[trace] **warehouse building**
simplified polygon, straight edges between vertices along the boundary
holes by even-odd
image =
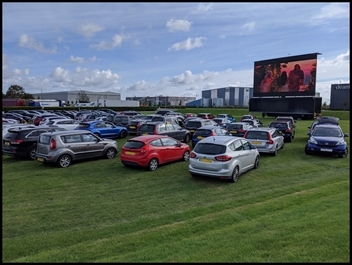
[[[127,100],[139,101],[141,106],[160,106],[164,107],[171,106],[186,106],[187,103],[195,100],[197,98],[195,97],[188,97],[170,96],[166,96],[159,95],[159,96],[150,97],[152,96],[143,97],[135,97],[137,96],[131,97],[126,97],[126,101]]]
[[[331,84],[330,99],[330,109],[335,110],[350,110],[350,84]]]

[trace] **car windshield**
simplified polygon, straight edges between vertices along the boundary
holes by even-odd
[[[226,149],[226,146],[222,145],[215,144],[209,143],[200,143],[200,142],[195,146],[194,150],[196,153],[203,154],[216,155],[225,153]]]
[[[333,137],[341,137],[342,135],[340,130],[339,129],[329,128],[316,128],[313,133],[313,136]]]

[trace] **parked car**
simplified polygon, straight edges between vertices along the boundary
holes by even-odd
[[[296,120],[291,116],[278,116],[274,119],[277,121],[289,121],[292,127],[296,127]]]
[[[226,126],[226,128],[232,136],[243,137],[247,130],[248,130],[254,127],[248,123],[244,122],[232,122]]]
[[[42,163],[49,163],[56,164],[61,167],[65,168],[70,166],[72,162],[79,160],[104,157],[108,159],[114,158],[119,151],[118,145],[116,141],[111,139],[104,139],[86,130],[72,130],[70,131],[48,133],[43,133],[39,136],[37,150],[35,153],[36,160]]]
[[[249,141],[241,137],[225,136],[214,136],[205,138],[198,142],[189,157],[189,173],[193,176],[202,176],[211,177],[229,180],[232,182],[237,182],[240,175],[251,169],[255,169],[259,167],[259,161],[260,155],[257,148],[252,145]]]
[[[310,137],[310,136],[313,132],[316,125],[319,124],[332,124],[339,125],[339,118],[331,116],[324,116],[320,117],[315,121],[308,127],[309,131],[307,133],[308,136]]]
[[[3,125],[8,124],[20,124],[20,122],[18,120],[14,119],[2,118],[2,123]]]
[[[137,136],[146,135],[163,135],[171,137],[179,141],[181,141],[187,143],[191,140],[191,135],[190,131],[176,124],[165,122],[146,122],[141,125],[137,131]]]
[[[129,134],[133,134],[137,135],[137,133],[141,125],[146,122],[145,118],[144,117],[142,118],[133,118],[130,122],[130,123],[127,127]],[[134,115],[137,116],[139,115]]]
[[[264,125],[260,120],[256,119],[244,119],[240,121],[245,122],[253,126],[254,127],[264,127]]]
[[[116,125],[121,126],[123,126],[127,128],[130,124],[132,120],[131,116],[126,115],[122,114],[117,114],[115,115],[108,115],[106,119],[107,119],[107,121],[111,122]]]
[[[184,118],[180,116],[169,116],[166,114],[164,115],[154,115],[151,120],[153,122],[166,122],[179,125],[179,126],[183,127],[183,124]]]
[[[137,115],[141,115],[141,113],[134,110],[125,110],[127,111],[122,111],[122,114],[127,115],[131,117],[133,117]]]
[[[218,125],[224,128],[226,128],[227,125],[231,123],[231,121],[226,118],[214,118],[213,121],[216,121],[214,122],[218,123]]]
[[[37,141],[40,134],[46,132],[63,131],[66,129],[55,126],[37,127],[36,125],[34,129],[31,125],[31,127],[18,127],[10,128],[8,131],[3,137],[2,153],[5,155],[12,156],[16,158],[26,158],[34,160],[35,158],[35,154],[37,147]]]
[[[189,157],[190,149],[189,145],[181,142],[171,137],[163,135],[146,135],[142,136],[138,136],[130,139],[126,142],[122,148],[120,158],[122,164],[127,167],[131,166],[146,167],[151,171],[155,171],[158,167],[160,165],[181,160],[188,161]]]
[[[164,109],[160,109],[155,113],[158,114],[159,114],[163,116],[164,115],[168,113],[173,113],[173,111],[172,110]]]
[[[26,124],[27,122],[24,118],[19,116],[15,113],[3,113],[2,116],[2,118],[7,119],[11,119],[16,120],[20,123]]]
[[[79,126],[80,122],[78,120],[72,119],[53,119],[48,122],[47,125],[54,125],[59,127],[64,128],[67,130],[73,130],[77,127]]]
[[[197,117],[205,119],[212,119],[216,117],[212,114],[210,113],[209,113],[199,113],[197,116]]]
[[[251,144],[257,148],[260,153],[264,153],[271,154],[275,157],[277,155],[279,150],[284,148],[284,138],[276,128],[264,127],[259,127],[257,128],[253,128],[249,130],[245,133],[244,138],[251,142]]]
[[[231,121],[232,122],[236,122],[236,118],[234,117],[230,114],[218,114],[217,113],[216,118],[226,118],[226,119]]]
[[[293,126],[291,122],[287,120],[288,121],[280,120],[276,120],[269,123],[268,127],[273,127],[277,129],[281,134],[284,138],[284,140],[288,142],[292,142],[292,138],[293,140],[295,136],[295,126]]]
[[[91,121],[87,122],[83,122],[78,125],[75,129],[76,130],[87,130],[102,138],[110,138],[114,139],[119,138],[126,138],[128,134],[128,131],[126,127],[122,126],[118,126],[110,122],[106,121]]]
[[[216,122],[211,119],[195,118],[196,119],[191,119],[187,121],[184,125],[184,128],[190,131],[191,135],[200,127],[208,125],[217,126],[219,126]]]
[[[210,136],[212,137],[217,135],[220,136],[229,135],[230,133],[225,129],[218,126],[217,126],[207,125],[209,126],[204,126],[200,127],[193,133],[192,140],[192,147],[194,148],[199,141],[205,138]]]
[[[23,128],[36,128],[36,126],[35,125],[27,124],[16,123],[12,123],[10,124],[3,124],[2,127],[2,139],[5,136],[10,128],[20,127]]]
[[[63,118],[57,115],[58,114],[48,113],[44,113],[46,114],[35,115],[33,118],[33,124],[37,126],[39,126],[42,119],[46,118],[47,117],[58,117]]]
[[[63,117],[58,115],[56,116],[52,116],[46,117],[40,120],[42,121],[39,122],[39,126],[42,125],[48,125],[49,122],[56,119],[66,119]]]
[[[240,121],[247,120],[252,120],[257,119],[256,116],[255,116],[251,114],[245,114],[247,115],[243,115],[240,119]]]
[[[318,123],[310,135],[309,139],[305,147],[305,152],[307,155],[316,154],[323,154],[321,153],[327,154],[336,155],[340,158],[346,158],[348,155],[348,147],[344,137],[349,137],[349,133],[344,133],[339,125],[335,124],[322,123]]]

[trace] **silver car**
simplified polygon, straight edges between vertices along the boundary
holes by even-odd
[[[43,163],[55,163],[59,166],[64,168],[69,166],[73,161],[91,158],[98,158],[105,157],[108,159],[114,158],[119,151],[118,145],[116,141],[111,139],[103,139],[86,130],[76,130],[72,131],[64,131],[49,133],[44,133],[40,134],[37,144],[37,150],[35,154],[36,160]]]
[[[257,148],[260,153],[266,153],[271,154],[275,157],[278,153],[278,149],[279,150],[284,148],[284,138],[276,128],[272,127],[256,127],[258,128],[253,128],[247,131],[244,136],[247,140],[251,142],[251,144]]]
[[[212,136],[200,140],[190,154],[189,159],[189,173],[193,176],[204,176],[230,180],[232,182],[237,182],[239,176],[249,170],[258,168],[260,155],[257,148],[256,148],[247,140],[241,137],[227,136]]]

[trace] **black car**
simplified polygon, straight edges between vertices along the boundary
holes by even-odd
[[[291,122],[287,120],[287,121],[280,120],[276,120],[271,122],[270,122],[268,127],[273,127],[277,129],[281,134],[284,138],[284,140],[288,142],[292,142],[292,138],[293,140],[295,136],[295,128],[291,123]]]
[[[139,127],[139,128],[137,132],[137,136],[146,135],[166,135],[173,138],[186,143],[190,143],[189,142],[191,138],[191,134],[189,130],[185,129],[180,126],[176,124],[165,122],[153,122],[149,121],[144,123]]]
[[[122,114],[118,114],[114,115],[108,115],[106,118],[106,120],[111,122],[115,124],[116,125],[121,126],[125,126],[123,127],[129,128],[127,127],[131,124],[132,118],[130,116]]]
[[[41,133],[46,132],[62,131],[66,131],[66,129],[56,126],[49,126],[45,127],[27,128],[17,127],[9,129],[7,133],[3,138],[2,153],[5,155],[12,156],[18,158],[27,158],[35,160],[35,154],[37,147],[37,141]]]
[[[146,122],[146,120],[144,119],[137,119],[133,118],[135,119],[130,120],[130,122],[128,126],[127,127],[129,134],[137,134],[137,132],[139,128],[142,124]]]

